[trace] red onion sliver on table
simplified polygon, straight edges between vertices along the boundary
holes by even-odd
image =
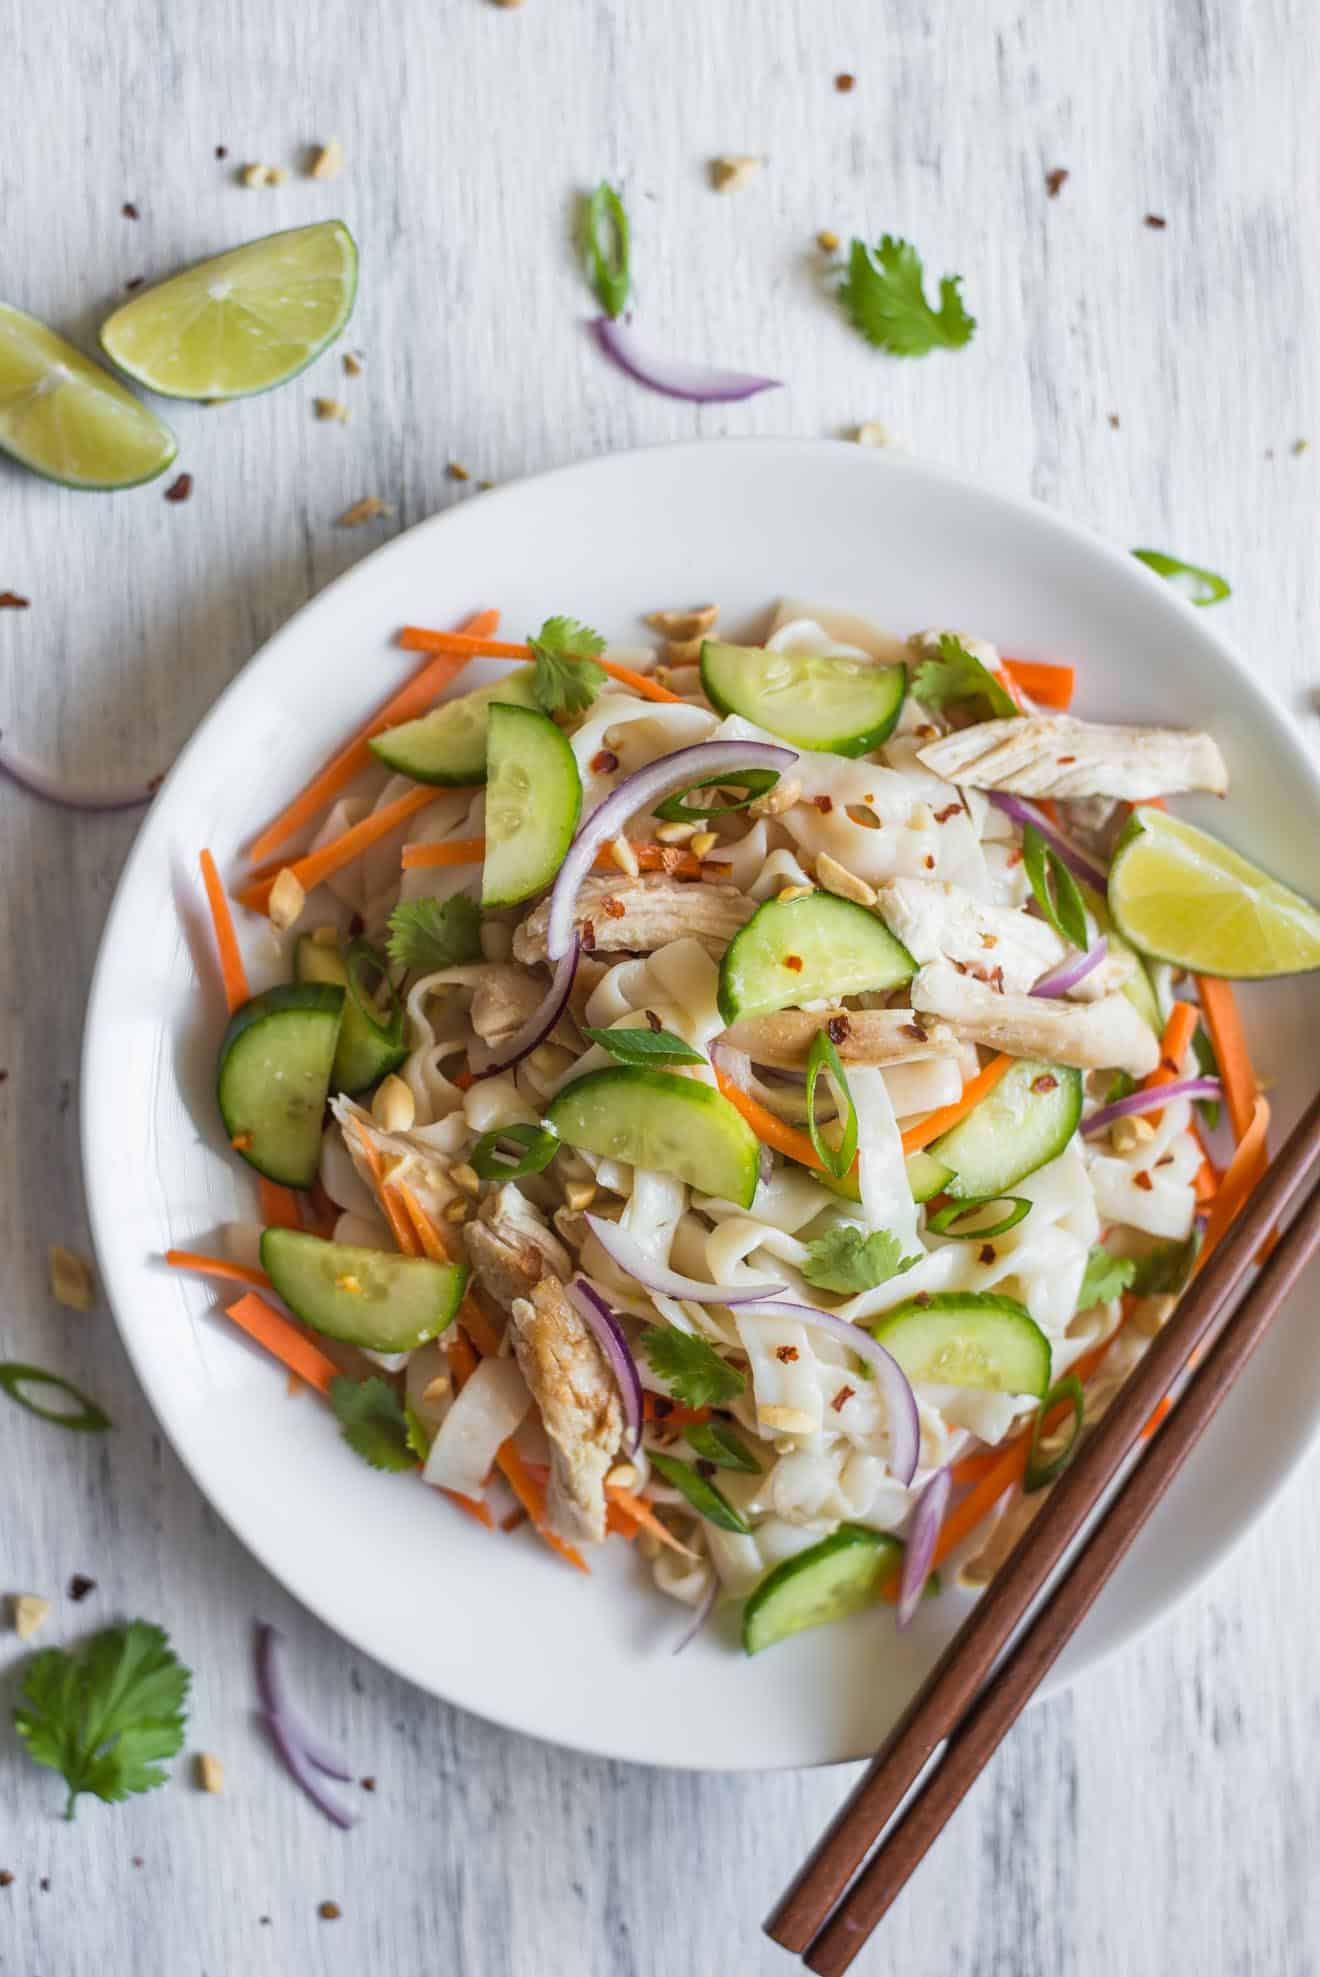
[[[576,972],[581,949],[580,937],[573,931],[568,947],[556,966],[550,986],[541,1002],[522,1026],[504,1043],[489,1054],[491,1061],[481,1064],[475,1051],[471,1053],[474,1075],[481,1077],[494,1076],[513,1067],[532,1052],[553,1030],[567,1006]]]
[[[643,1422],[643,1402],[641,1381],[630,1346],[616,1316],[602,1297],[585,1279],[579,1276],[567,1286],[568,1296],[600,1347],[615,1377],[624,1414],[628,1452],[633,1454],[640,1444]]]
[[[318,1772],[345,1782],[353,1776],[342,1757],[302,1719],[288,1696],[283,1667],[283,1637],[266,1623],[258,1624],[256,1642],[256,1680],[262,1704],[262,1716],[277,1751],[287,1770],[324,1816],[346,1831],[356,1823],[356,1817],[321,1781]]]
[[[986,793],[990,802],[1021,827],[1032,826],[1078,878],[1103,896],[1107,890],[1107,873],[1074,848],[1049,821],[1045,815],[1024,799],[1003,791],[991,790]]]
[[[1076,955],[1039,980],[1029,992],[1036,997],[1054,997],[1066,995],[1099,966],[1108,955],[1108,940],[1103,934],[1086,953]]]
[[[786,1300],[767,1300],[758,1304],[762,1315],[792,1316],[827,1333],[866,1363],[883,1393],[890,1446],[889,1467],[897,1479],[906,1486],[915,1474],[920,1454],[920,1426],[915,1396],[906,1375],[891,1354],[861,1327],[817,1307]]]
[[[150,783],[98,789],[84,786],[41,769],[17,756],[6,746],[0,743],[0,773],[35,796],[62,807],[88,812],[108,812],[141,807],[151,802],[156,792],[159,778]]]
[[[722,403],[738,401],[783,384],[779,379],[658,357],[644,350],[629,326],[603,315],[594,319],[591,327],[604,353],[620,368],[643,385],[662,394],[694,403]]]
[[[1081,1121],[1080,1131],[1087,1136],[1103,1130],[1119,1118],[1161,1109],[1170,1102],[1179,1099],[1219,1099],[1222,1095],[1222,1086],[1219,1077],[1203,1076],[1176,1080],[1131,1093],[1097,1110]]]
[[[587,1224],[613,1262],[649,1292],[675,1298],[734,1306],[754,1302],[762,1303],[777,1297],[787,1288],[786,1284],[772,1282],[753,1285],[723,1286],[704,1283],[655,1264],[639,1241],[617,1223],[588,1213],[585,1218]]]
[[[552,891],[547,931],[547,953],[552,962],[563,958],[574,936],[574,910],[580,889],[601,847],[620,834],[630,818],[653,807],[656,802],[707,777],[755,768],[785,772],[799,757],[795,749],[750,741],[695,743],[632,773],[600,803],[580,828],[562,864]]]
[[[922,1596],[951,1489],[951,1474],[946,1466],[933,1473],[922,1489],[914,1509],[906,1542],[900,1580],[896,1625],[902,1630],[909,1625]]]

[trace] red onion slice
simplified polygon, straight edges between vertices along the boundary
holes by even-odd
[[[712,1573],[712,1584],[693,1613],[689,1624],[672,1650],[675,1658],[688,1647],[705,1625],[715,1606],[721,1584],[718,1574]]]
[[[1066,995],[1099,966],[1108,955],[1108,940],[1103,934],[1087,952],[1063,963],[1053,971],[1042,977],[1029,992],[1036,997],[1054,997]]]
[[[1028,825],[1034,827],[1074,874],[1078,878],[1103,896],[1107,890],[1107,873],[1091,862],[1072,846],[1039,810],[1023,799],[1006,792],[993,790],[986,792],[991,803],[1024,829]]]
[[[597,807],[581,827],[566,856],[553,886],[547,932],[547,950],[550,960],[559,960],[567,951],[574,936],[574,910],[581,885],[591,869],[598,849],[620,833],[629,819],[675,791],[684,789],[704,778],[750,768],[771,769],[783,774],[798,758],[798,750],[750,741],[694,743],[637,771],[620,783]]]
[[[922,1489],[914,1509],[906,1542],[900,1581],[897,1609],[897,1626],[903,1630],[909,1625],[923,1594],[951,1489],[951,1474],[946,1466],[933,1474]]]
[[[321,1783],[318,1772],[346,1783],[353,1775],[342,1756],[303,1720],[289,1696],[283,1668],[283,1637],[267,1623],[259,1623],[256,1638],[255,1660],[257,1685],[262,1705],[262,1717],[285,1768],[323,1814],[345,1831],[356,1823],[356,1817]]]
[[[589,1213],[584,1218],[604,1250],[619,1267],[649,1292],[674,1298],[735,1306],[754,1302],[761,1303],[779,1297],[787,1287],[785,1283],[763,1283],[750,1286],[721,1286],[700,1282],[655,1264],[637,1239],[617,1223]]]
[[[470,1053],[475,1075],[483,1078],[493,1076],[511,1068],[532,1052],[552,1031],[562,1016],[570,996],[581,950],[580,937],[573,930],[568,946],[556,966],[550,986],[542,1001],[518,1031],[495,1051],[489,1052],[489,1061],[479,1064],[475,1050]]]
[[[863,1361],[869,1367],[883,1393],[890,1444],[889,1467],[899,1482],[909,1485],[917,1469],[920,1451],[920,1426],[916,1400],[909,1380],[891,1354],[858,1325],[810,1305],[782,1300],[764,1301],[765,1313],[778,1316],[791,1315],[827,1333]]]
[[[605,355],[635,380],[663,395],[696,403],[722,403],[738,401],[772,388],[781,388],[782,381],[774,378],[657,357],[643,350],[629,326],[603,315],[594,319],[591,327]]]
[[[1219,1078],[1211,1076],[1197,1076],[1173,1081],[1132,1093],[1097,1110],[1081,1122],[1080,1131],[1085,1136],[1102,1131],[1117,1119],[1161,1109],[1170,1102],[1179,1099],[1214,1099],[1222,1096],[1222,1085]]]
[[[628,1452],[633,1454],[640,1444],[643,1422],[643,1402],[641,1380],[631,1349],[618,1319],[600,1294],[580,1275],[566,1287],[569,1298],[598,1343],[615,1377],[624,1414]]]
[[[85,812],[109,812],[144,806],[151,802],[159,785],[159,778],[148,784],[92,789],[45,771],[15,755],[8,747],[0,743],[0,773],[35,796],[59,806]]]

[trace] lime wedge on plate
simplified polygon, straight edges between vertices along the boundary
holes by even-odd
[[[169,466],[178,450],[172,432],[119,382],[36,319],[0,303],[0,449],[37,472],[72,487],[94,489],[126,488],[154,478]]]
[[[1122,936],[1149,955],[1205,975],[1259,979],[1320,968],[1320,909],[1203,831],[1158,810],[1142,806],[1134,812],[1118,844],[1109,878],[1108,905]]]
[[[101,347],[123,371],[153,391],[169,397],[216,400],[259,393],[287,381],[313,361],[343,328],[352,310],[357,286],[357,250],[352,236],[342,222],[330,221],[271,235],[201,263],[134,297],[107,320],[100,332]]]

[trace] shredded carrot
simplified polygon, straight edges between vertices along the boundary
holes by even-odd
[[[447,633],[416,626],[405,626],[400,635],[400,643],[405,649],[526,661],[531,657],[529,646],[459,633]],[[644,675],[605,659],[597,659],[598,663],[605,672],[643,697],[657,702],[677,702],[681,698]]]
[[[901,1134],[904,1153],[911,1153],[922,1148],[949,1130],[988,1095],[1018,1059],[1002,1053],[992,1059],[964,1087],[958,1100],[932,1113]]]
[[[1181,1076],[1181,1066],[1198,1024],[1199,1014],[1195,1005],[1185,1001],[1176,1001],[1172,1004],[1161,1040],[1159,1065],[1143,1081],[1142,1089],[1152,1089],[1173,1081]]]
[[[205,848],[200,855],[202,875],[213,924],[219,962],[228,1010],[231,1015],[249,1000],[249,989],[244,965],[228,904],[212,853]]]
[[[485,855],[486,841],[484,837],[435,843],[410,843],[403,846],[401,861],[403,870],[438,868],[473,865],[483,862]]]
[[[249,857],[256,863],[271,857],[279,846],[314,819],[374,758],[367,742],[383,730],[420,716],[466,665],[466,655],[449,653],[421,667],[402,688],[384,702],[353,736],[249,846]],[[498,629],[499,612],[491,610],[477,613],[466,621],[463,632],[479,638]]]
[[[656,702],[677,703],[681,701],[681,697],[644,675],[616,663],[601,659],[597,661],[611,677],[635,691],[639,696]]]
[[[1052,799],[1047,797],[1040,797],[1035,799],[1036,806],[1047,819],[1056,829],[1060,828],[1060,818],[1056,802]]]
[[[824,1165],[807,1134],[787,1124],[741,1089],[717,1066],[716,1077],[720,1091],[742,1115],[760,1140],[780,1153],[802,1165],[823,1171]]]
[[[348,1121],[354,1129],[354,1136],[371,1177],[372,1185],[399,1249],[404,1255],[417,1256],[422,1253],[421,1244],[395,1189],[388,1184],[380,1156],[356,1115],[348,1114]]]
[[[1073,696],[1075,675],[1072,666],[1005,658],[1002,665],[1010,681],[1040,705],[1064,712],[1069,708]]]
[[[316,851],[294,861],[287,867],[305,890],[309,891],[341,870],[406,821],[436,800],[436,790],[430,786],[417,786],[379,811],[374,812]],[[277,874],[262,873],[236,895],[243,905],[254,912],[265,912]]]
[[[589,1568],[578,1552],[560,1539],[548,1527],[546,1520],[546,1501],[544,1488],[531,1474],[511,1439],[503,1444],[496,1458],[497,1464],[521,1505],[525,1509],[543,1541],[569,1563],[585,1574]]]
[[[1219,1188],[1209,1214],[1204,1241],[1198,1260],[1198,1268],[1202,1265],[1221,1239],[1263,1177],[1268,1165],[1268,1130],[1271,1112],[1268,1103],[1262,1096],[1256,1096],[1251,1119],[1237,1146]]]
[[[477,864],[484,860],[487,840],[478,838],[434,843],[416,843],[404,845],[402,853],[402,869],[445,868]],[[644,841],[631,841],[631,848],[641,870],[656,870],[687,877],[699,877],[702,863],[690,852],[679,847]],[[594,869],[617,872],[619,866],[606,846],[595,856]]]
[[[172,1249],[165,1251],[164,1260],[172,1268],[234,1281],[259,1290],[270,1288],[270,1279],[264,1271],[225,1260],[183,1250]]]
[[[457,1321],[483,1357],[489,1357],[499,1353],[500,1339],[494,1327],[469,1292],[463,1299],[457,1315]]]
[[[396,1190],[426,1257],[433,1261],[447,1263],[453,1261],[451,1249],[423,1206],[412,1191],[404,1183],[399,1183]]]
[[[638,1526],[645,1529],[667,1547],[690,1559],[698,1555],[681,1543],[656,1515],[646,1501],[625,1488],[606,1485],[606,1495],[610,1505],[619,1505]]]
[[[440,1493],[468,1516],[488,1530],[495,1529],[495,1521],[490,1510],[484,1501],[477,1501],[467,1498],[455,1491],[442,1487]]]
[[[618,1502],[608,1501],[606,1511],[606,1528],[612,1534],[619,1535],[631,1543],[637,1536],[642,1526]]]
[[[677,1428],[704,1423],[710,1419],[711,1411],[709,1407],[690,1408],[645,1389],[643,1396],[643,1414],[646,1421],[659,1421]]]
[[[303,1226],[297,1197],[294,1191],[259,1174],[257,1184],[263,1219],[266,1225],[298,1230]]]
[[[1230,1123],[1235,1140],[1242,1143],[1252,1125],[1255,1104],[1260,1092],[1231,984],[1219,978],[1198,976],[1196,980],[1201,1004],[1218,1063]]]
[[[326,1396],[332,1381],[340,1376],[340,1369],[290,1321],[254,1292],[250,1291],[233,1305],[226,1308],[228,1317],[297,1376]]]

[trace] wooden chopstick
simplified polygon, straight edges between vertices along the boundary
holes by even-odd
[[[804,1962],[819,1977],[841,1977],[979,1775],[1166,1492],[1320,1243],[1320,1186],[1318,1182],[1234,1316],[1223,1329],[1148,1450],[1114,1498],[1074,1564],[950,1736],[942,1758],[811,1945]]]
[[[1098,1504],[1155,1409],[1250,1268],[1256,1251],[1306,1178],[1320,1150],[1320,1098],[1316,1097],[1254,1194],[1181,1300],[1179,1307],[1128,1378],[1104,1418],[1050,1494],[1040,1514],[991,1583],[764,1926],[786,1948],[803,1952],[816,1936],[836,1901],[938,1746],[950,1735],[987,1680],[1010,1638]]]

